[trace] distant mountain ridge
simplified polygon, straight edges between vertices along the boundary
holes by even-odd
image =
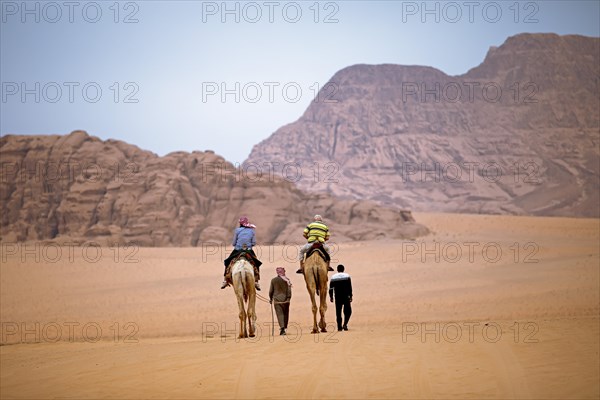
[[[307,194],[297,189],[292,182],[272,175],[253,174],[251,170],[241,171],[212,152],[175,152],[162,157],[121,141],[101,140],[82,131],[75,131],[68,135],[28,136],[7,135],[0,138],[0,240],[5,243],[44,240],[81,243],[91,241],[101,245],[177,246],[198,246],[229,243],[240,215],[248,215],[257,226],[257,244],[303,243],[302,230],[315,213],[322,213],[332,230],[332,242],[386,238],[412,238],[428,233],[427,228],[415,222],[409,210],[401,211],[362,201],[339,200],[327,194]]]
[[[392,65],[356,65],[342,69],[331,78],[300,119],[279,129],[268,138],[254,147],[245,163],[296,163],[301,166],[326,165],[336,169],[338,179],[333,182],[318,181],[305,177],[297,183],[301,189],[355,199],[369,199],[389,206],[429,211],[599,217],[600,165],[600,39],[575,35],[537,34],[520,34],[509,38],[500,47],[492,47],[480,65],[459,76],[449,76],[432,67]]]

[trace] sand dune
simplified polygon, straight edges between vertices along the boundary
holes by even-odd
[[[0,398],[464,398],[599,398],[599,297],[600,225],[598,219],[580,219],[441,214],[416,214],[416,219],[433,230],[431,235],[413,242],[396,240],[341,244],[333,259],[345,264],[354,281],[354,312],[348,333],[334,330],[334,307],[328,308],[329,333],[310,335],[311,315],[308,297],[301,276],[295,274],[294,247],[262,247],[264,287],[279,264],[286,267],[294,285],[288,337],[270,336],[271,311],[267,303],[257,303],[259,334],[255,339],[236,340],[237,306],[231,289],[219,290],[222,257],[228,249],[196,248],[103,249],[96,263],[94,249],[62,248],[60,258],[50,246],[3,247],[0,283],[2,334],[0,352]]]

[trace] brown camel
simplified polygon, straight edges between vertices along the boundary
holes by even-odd
[[[255,310],[256,294],[254,272],[254,268],[245,257],[240,257],[234,261],[232,268],[232,278],[234,290],[237,298],[239,308],[240,328],[239,338],[255,337],[255,327],[256,317]],[[245,302],[248,302],[247,312],[245,308]],[[248,329],[246,323],[246,316],[248,319]]]
[[[325,313],[327,309],[327,300],[328,278],[327,264],[319,255],[315,250],[304,262],[304,276],[308,292],[312,303],[313,321],[314,323],[312,333],[319,333],[319,326],[322,332],[326,332]],[[320,304],[319,308],[320,314],[320,320],[317,327],[317,305],[315,299],[315,294],[320,295]]]

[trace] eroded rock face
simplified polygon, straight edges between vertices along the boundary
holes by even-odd
[[[600,73],[599,39],[573,35],[561,36],[553,34],[521,34],[510,38],[499,48],[491,48],[482,64],[460,76],[449,76],[431,67],[391,65],[358,65],[346,68],[335,74],[299,120],[281,128],[270,137],[254,147],[246,163],[298,163],[304,168],[320,168],[321,180],[307,175],[298,182],[299,188],[348,198],[373,200],[379,203],[422,211],[432,211],[599,217]]]
[[[248,215],[258,227],[257,235],[261,244],[302,242],[302,230],[314,213],[322,213],[330,225],[335,242],[381,238],[415,237],[427,233],[427,229],[411,220],[410,212],[383,207],[369,202],[342,200],[323,194],[308,194],[297,189],[292,182],[272,175],[239,170],[212,152],[175,152],[162,157],[120,141],[111,140],[103,141],[82,131],[76,131],[66,136],[24,136],[8,135],[0,138],[0,193],[2,241],[53,240],[75,242],[94,241],[101,244],[136,244],[142,246],[197,246],[205,242],[228,243],[240,215]]]

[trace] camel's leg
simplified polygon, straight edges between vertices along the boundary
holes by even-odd
[[[255,337],[255,325],[257,317],[256,318],[255,307],[256,298],[255,291],[249,289],[248,304],[248,311],[247,313],[249,329],[249,337]],[[248,282],[248,287],[254,283],[252,282]],[[253,279],[250,275],[249,280]]]
[[[321,332],[327,332],[326,329],[325,314],[327,310],[327,288],[325,285],[325,288],[321,287],[320,292],[320,308],[319,306],[320,317],[319,326],[321,330]]]
[[[246,314],[245,310],[241,309],[239,316],[240,320],[240,329],[239,338],[245,338],[249,335],[247,334],[246,319]]]
[[[315,299],[315,287],[314,289],[315,284],[312,279],[310,272],[309,274],[305,274],[306,284],[310,299],[312,303],[313,323],[313,329],[311,333],[315,334],[319,332],[318,330],[317,321],[316,314],[317,316],[317,305]]]
[[[313,305],[312,304],[313,322],[314,322],[313,327],[312,333],[314,334],[319,332],[319,330],[317,324],[317,310],[318,308],[314,299],[313,297],[312,301]]]
[[[243,338],[247,337],[246,320],[246,314],[244,305],[243,294],[241,290],[236,293],[239,309],[240,327],[239,338]]]
[[[247,315],[248,319],[248,336],[251,337],[255,337],[255,320],[256,318],[252,310],[248,309]]]
[[[316,282],[315,277],[312,271],[313,265],[307,260],[304,266],[304,276],[306,284],[307,289],[312,303],[313,323],[313,329],[311,333],[315,334],[319,332],[317,324],[317,316],[316,318],[318,308],[315,299],[316,286]]]
[[[311,291],[310,294],[312,304],[313,322],[313,329],[311,333],[315,334],[319,332],[317,324],[317,312],[318,308],[316,302],[315,295],[314,291]]]

